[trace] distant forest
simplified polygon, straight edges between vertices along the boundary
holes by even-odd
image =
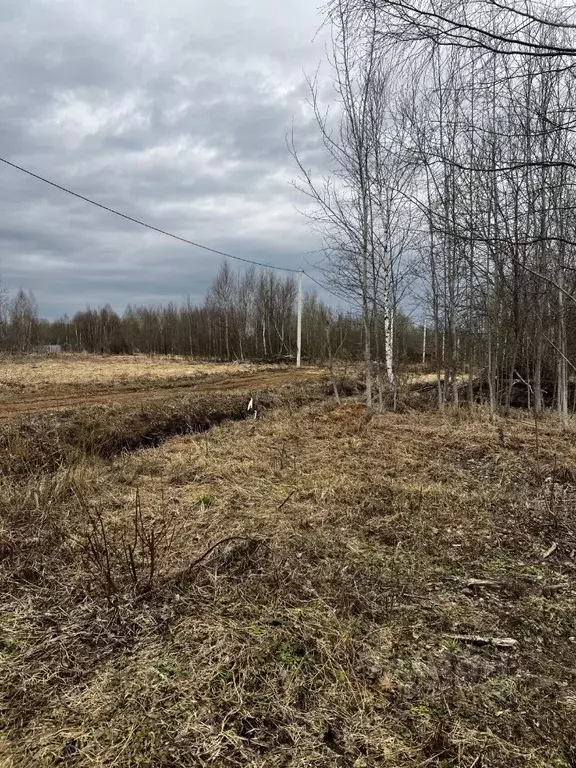
[[[116,354],[154,354],[177,355],[224,360],[291,360],[296,356],[297,282],[292,276],[280,277],[273,271],[252,269],[236,275],[225,261],[201,305],[189,301],[156,306],[129,305],[121,316],[108,304],[98,308],[89,307],[70,317],[66,315],[52,321],[40,318],[34,294],[21,290],[11,297],[6,289],[0,293],[0,350],[5,353],[20,354],[38,350],[47,345],[61,345],[64,351]],[[363,327],[357,315],[334,310],[317,298],[316,292],[305,292],[303,299],[302,326],[303,360],[322,361],[330,357],[360,359],[364,345]],[[415,327],[407,317],[399,313],[396,325],[397,360],[416,361],[422,358],[423,329]]]

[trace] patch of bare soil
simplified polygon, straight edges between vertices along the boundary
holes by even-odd
[[[99,404],[137,403],[166,398],[171,395],[198,394],[239,390],[246,391],[268,390],[294,383],[317,380],[326,373],[317,368],[283,369],[267,369],[257,372],[245,372],[240,369],[232,374],[212,373],[208,374],[197,371],[195,375],[163,381],[153,380],[136,380],[102,384],[87,382],[81,384],[50,382],[42,386],[18,390],[11,386],[0,395],[0,420],[24,415]]]

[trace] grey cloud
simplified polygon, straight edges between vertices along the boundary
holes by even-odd
[[[301,252],[318,248],[319,242],[295,208],[304,202],[289,182],[297,173],[284,140],[295,116],[299,142],[309,159],[323,163],[313,124],[300,113],[305,90],[302,68],[314,69],[324,50],[321,37],[311,44],[320,20],[307,0],[281,4],[250,0],[241,8],[231,0],[173,0],[169,5],[146,0],[132,6],[109,0],[28,0],[5,0],[0,7],[0,155],[103,203],[180,235],[247,258],[293,267],[302,266]],[[219,258],[143,230],[1,165],[0,174],[0,276],[13,290],[23,286],[36,292],[42,313],[53,316],[108,301],[120,310],[130,301],[179,301],[185,293],[201,298],[220,264]]]

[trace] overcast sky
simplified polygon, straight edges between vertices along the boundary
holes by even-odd
[[[311,0],[0,0],[0,155],[100,202],[175,233],[225,251],[274,264],[296,267],[318,256],[297,254],[319,248],[319,242],[295,207],[304,202],[289,183],[297,174],[284,140],[294,118],[299,144],[313,157],[316,138],[305,103],[306,89],[303,71],[313,72],[324,55],[324,35],[315,35],[322,20]],[[120,311],[129,302],[164,302],[188,295],[200,301],[220,265],[220,258],[146,231],[73,198],[0,164],[0,278],[13,291],[21,287],[35,292],[42,316],[51,317],[108,301]]]

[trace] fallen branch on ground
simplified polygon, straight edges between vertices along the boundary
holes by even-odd
[[[543,554],[542,559],[546,559],[547,558],[555,552],[558,546],[558,542],[554,542]]]
[[[498,648],[511,648],[517,646],[518,641],[512,638],[499,638],[485,637],[473,635],[466,635],[452,634],[445,637],[460,642],[481,646],[488,645]]]

